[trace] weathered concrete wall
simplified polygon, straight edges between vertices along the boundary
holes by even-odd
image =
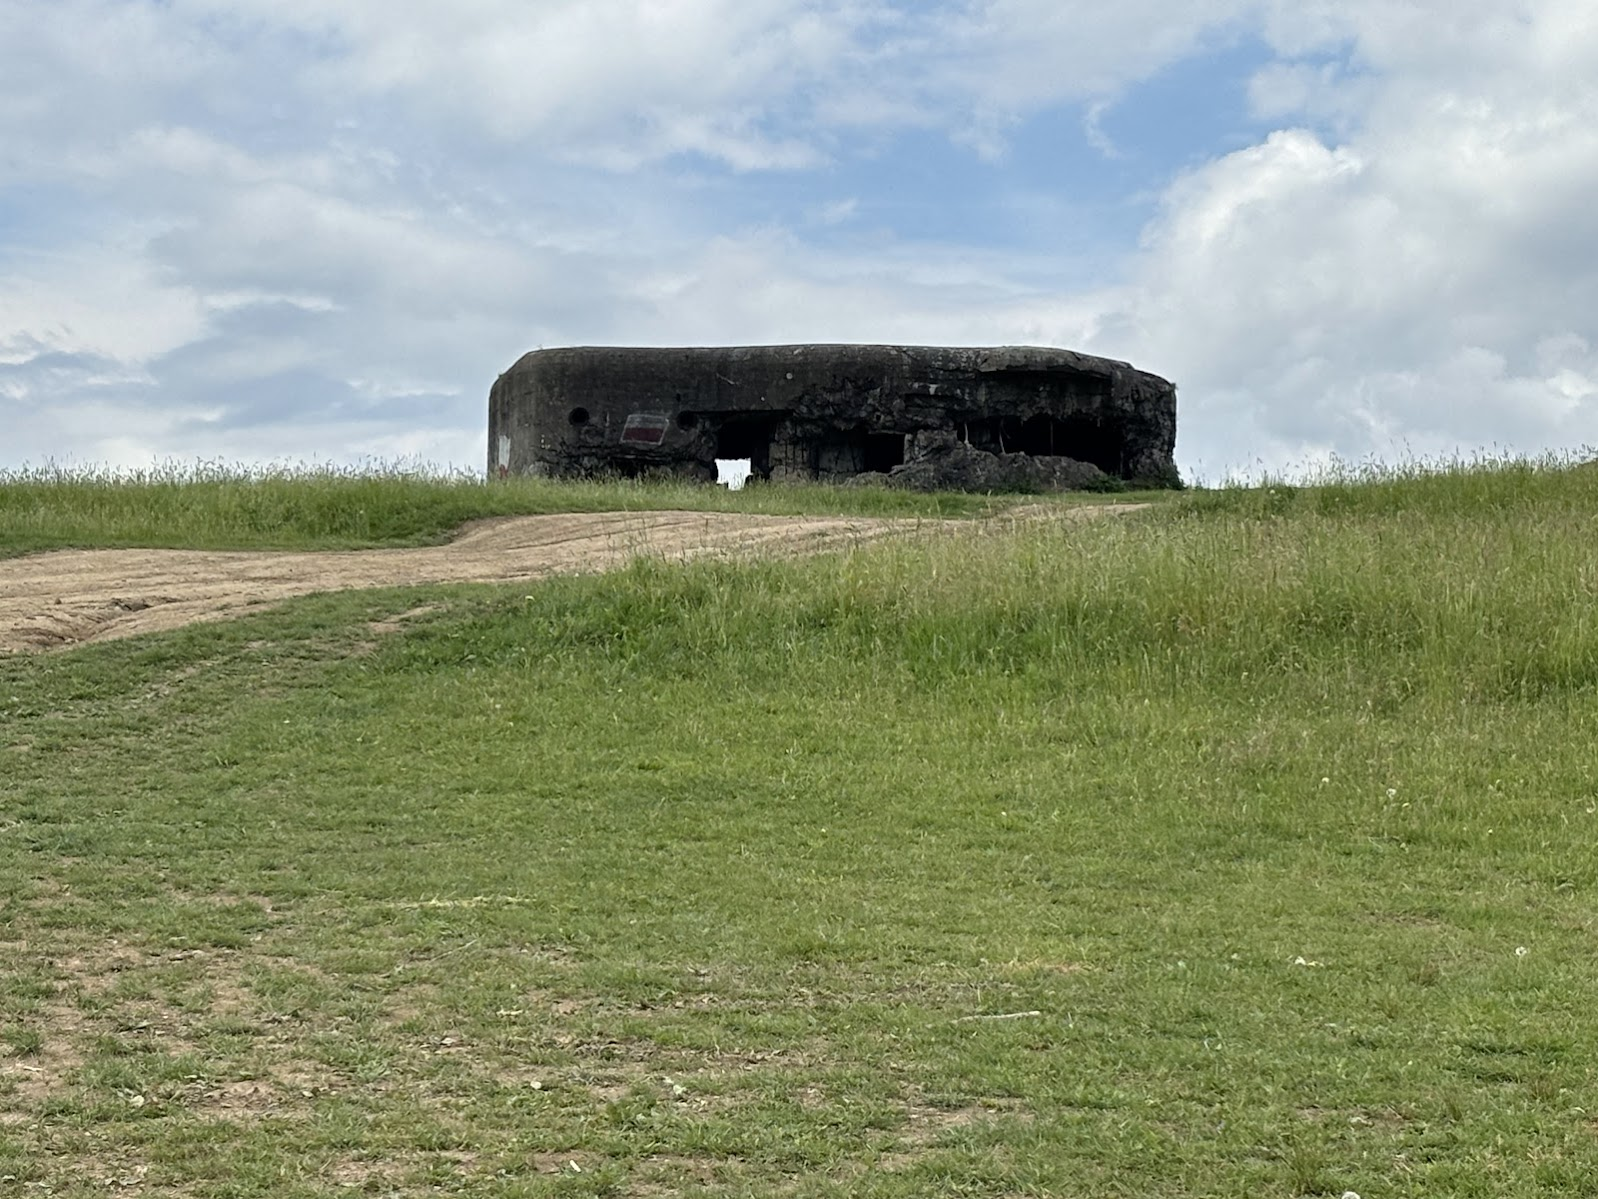
[[[1169,382],[1120,362],[1046,347],[951,348],[856,345],[714,348],[568,348],[529,352],[495,382],[489,398],[489,472],[575,477],[609,474],[670,473],[712,480],[716,458],[750,458],[758,475],[840,480],[868,472],[893,473],[924,444],[960,443],[977,452],[1075,460],[1122,479],[1174,483],[1175,389]],[[1080,477],[1080,472],[1052,470],[1038,477]]]

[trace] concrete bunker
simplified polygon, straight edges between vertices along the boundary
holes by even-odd
[[[498,378],[489,396],[490,472],[565,477],[668,475],[714,481],[717,460],[749,459],[753,478],[843,481],[864,476],[907,487],[979,490],[1050,490],[1111,484],[1174,485],[1175,390],[1170,382],[1121,362],[1058,349],[1033,347],[966,348],[853,345],[798,345],[712,348],[577,347],[530,352]]]

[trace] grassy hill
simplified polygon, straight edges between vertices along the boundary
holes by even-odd
[[[389,469],[370,472],[327,469],[246,470],[203,464],[125,473],[46,469],[0,472],[0,558],[49,549],[77,547],[152,547],[194,549],[339,549],[441,543],[466,521],[490,517],[554,513],[669,509],[755,512],[767,514],[847,513],[852,515],[958,517],[989,513],[1017,503],[1017,498],[940,494],[818,484],[757,485],[740,492],[686,482],[556,481],[521,477],[505,480]]]
[[[1523,1196],[1598,1194],[1598,538],[1598,471],[1510,465],[1185,495],[1116,522],[981,525],[819,558],[750,565],[640,563],[618,574],[509,588],[433,588],[315,597],[251,619],[0,665],[0,1176],[57,1195],[596,1195]],[[367,518],[390,537],[432,536],[437,517],[394,519],[374,501]]]

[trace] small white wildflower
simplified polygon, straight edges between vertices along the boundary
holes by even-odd
[[[1386,791],[1387,798],[1392,799],[1396,797],[1397,793],[1397,788],[1388,788]]]
[[[1320,781],[1322,786],[1329,785],[1330,781],[1330,777],[1325,777],[1323,776]]]
[[[1514,952],[1517,957],[1524,957],[1529,953],[1529,949],[1525,946],[1517,946]]]
[[[1341,1197],[1341,1199],[1360,1199],[1359,1193],[1352,1191],[1345,1191]]]

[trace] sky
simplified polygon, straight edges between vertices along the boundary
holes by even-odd
[[[1126,360],[1178,385],[1178,465],[1198,481],[1351,462],[1579,452],[1598,443],[1598,7],[1589,0],[444,0],[0,0],[0,468],[206,462],[328,464],[400,462],[479,471],[485,462],[487,389],[525,350],[566,345],[695,345],[823,342],[1059,346]]]

